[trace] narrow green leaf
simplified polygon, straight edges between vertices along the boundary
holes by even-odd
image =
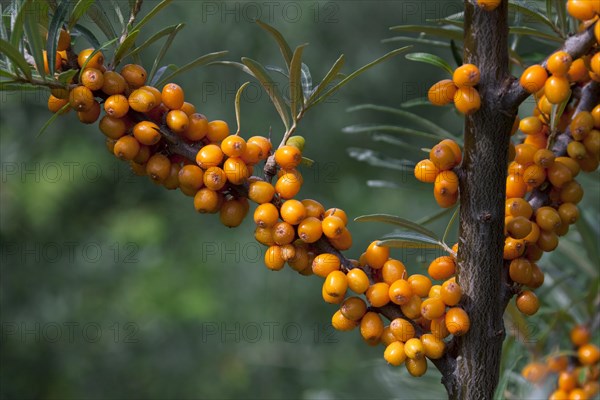
[[[177,71],[179,67],[177,65],[173,64],[168,64],[170,65],[163,66],[159,68],[158,69],[153,77],[149,82],[150,87],[151,86],[158,86],[157,83],[164,75],[167,71]]]
[[[414,162],[406,160],[402,160],[385,156],[371,149],[357,148],[352,147],[347,149],[349,156],[361,162],[365,162],[372,166],[387,168],[399,171],[408,172],[414,170]]]
[[[240,102],[243,91],[250,83],[251,82],[246,82],[240,86],[236,93],[234,105],[235,107],[235,113],[237,125],[237,128],[236,135],[239,135],[241,130],[241,121]]]
[[[75,69],[70,69],[59,74],[57,78],[58,81],[66,85],[70,83],[72,78],[76,75],[79,71]]]
[[[253,75],[259,82],[268,94],[278,113],[287,131],[289,131],[290,125],[289,116],[285,107],[285,104],[279,92],[275,83],[262,65],[256,61],[249,58],[243,57],[242,60],[243,64],[247,66],[251,70]]]
[[[565,37],[565,33],[569,31],[569,23],[568,16],[566,10],[566,2],[559,0],[555,0],[554,2],[556,10],[557,16],[563,37]]]
[[[433,222],[445,216],[454,210],[458,206],[453,206],[455,207],[443,209],[431,215],[421,218],[415,222],[416,224],[421,225],[425,225]]]
[[[10,26],[12,27],[11,32],[10,42],[14,47],[18,49],[23,37],[24,29],[24,22],[23,20],[27,14],[28,15],[33,18],[36,13],[35,9],[35,5],[32,0],[25,0],[17,10],[18,5],[17,1],[13,3],[14,10],[17,11],[14,21]]]
[[[297,47],[294,51],[289,68],[290,74],[289,80],[290,90],[290,108],[292,116],[292,120],[296,122],[298,113],[300,112],[304,104],[304,99],[301,80],[302,56],[303,51],[307,44],[304,44]]]
[[[269,71],[277,72],[278,73],[285,77],[288,81],[289,79],[289,71],[281,67],[272,65],[265,65],[265,69]]]
[[[457,218],[459,214],[459,208],[456,208],[449,222],[448,223],[443,236],[442,238],[442,242],[445,243],[448,235],[450,232],[454,223]]]
[[[301,161],[301,165],[308,167],[312,167],[314,165],[315,161],[312,159],[303,156]]]
[[[428,106],[432,106],[431,102],[429,101],[427,97],[419,97],[421,98],[417,98],[409,100],[407,100],[399,105],[403,108],[409,108],[417,106],[427,105]]]
[[[414,61],[426,63],[436,66],[446,71],[452,76],[454,71],[450,65],[444,60],[440,57],[432,54],[426,53],[410,53],[404,57],[408,59]]]
[[[313,90],[310,96],[307,101],[307,109],[319,96],[319,95],[325,91],[330,83],[332,83],[337,76],[340,70],[343,66],[345,62],[345,60],[343,53],[336,61],[332,66],[321,82]]]
[[[156,33],[149,38],[130,52],[123,57],[124,58],[135,55],[139,53],[158,40],[163,37],[170,34],[177,29],[179,25],[172,25],[165,28]]]
[[[0,91],[35,91],[39,90],[39,86],[12,80],[7,81],[3,79],[0,83]]]
[[[598,251],[598,243],[597,236],[592,228],[589,223],[589,222],[583,214],[577,221],[575,225],[581,237],[581,243],[585,250],[590,260],[596,260],[600,259],[600,254]]]
[[[42,127],[38,133],[37,137],[39,138],[54,121],[65,111],[70,107],[70,103],[67,103],[57,112],[52,115]]]
[[[247,74],[254,77],[254,75],[252,71],[245,65],[241,63],[232,61],[214,61],[206,65],[209,65],[207,66],[217,65],[221,65],[231,67],[238,69]]]
[[[353,125],[345,127],[342,130],[343,133],[353,134],[360,133],[370,133],[379,131],[399,133],[427,138],[433,140],[439,141],[440,137],[441,136],[408,128],[398,126],[390,125],[366,125],[363,124],[359,125]]]
[[[6,40],[0,39],[0,51],[10,59],[14,66],[23,72],[23,73],[30,81],[32,77],[31,69],[29,65],[21,53]]]
[[[463,30],[449,27],[448,28],[442,27],[425,26],[417,25],[402,25],[400,26],[394,26],[390,28],[390,31],[397,32],[414,32],[427,34],[435,36],[438,36],[459,41],[463,41]]]
[[[276,41],[278,45],[287,67],[290,71],[290,66],[292,61],[293,55],[291,48],[280,32],[272,26],[257,19],[256,23],[264,30],[271,34],[271,35]]]
[[[125,22],[121,8],[119,5],[118,1],[114,0],[111,0],[111,4],[114,9],[118,19],[121,26],[122,27],[126,26],[125,25]]]
[[[140,32],[139,29],[131,32],[123,42],[117,49],[114,56],[113,66],[116,67],[124,57],[125,52],[129,50],[134,44],[137,37]]]
[[[313,106],[319,103],[329,97],[340,89],[352,80],[360,75],[372,67],[380,63],[405,51],[412,46],[405,46],[405,47],[391,51],[383,56],[360,68],[349,75],[330,89],[328,90],[313,102],[312,103]]]
[[[302,63],[301,68],[301,82],[303,94],[304,98],[307,99],[310,95],[312,91],[312,78],[309,67],[306,64]]]
[[[153,65],[149,74],[149,79],[152,80],[157,69],[173,41],[176,36],[181,29],[186,25],[182,23],[177,25],[175,29],[168,35],[166,40],[157,55],[154,61]]]
[[[143,18],[134,26],[133,30],[139,30],[154,17],[163,9],[167,6],[173,1],[171,0],[163,0],[157,5]]]
[[[444,249],[444,246],[438,241],[429,237],[416,232],[410,232],[400,232],[384,236],[377,244],[381,246],[396,248],[427,248]]]
[[[81,25],[75,25],[72,29],[72,33],[75,33],[86,38],[86,40],[90,43],[91,47],[96,49],[100,47],[100,42],[96,37],[90,30],[85,27]]]
[[[104,34],[109,41],[117,36],[116,32],[106,13],[101,5],[101,2],[94,2],[86,11],[86,13]]]
[[[416,223],[400,217],[392,215],[386,214],[373,214],[369,215],[365,215],[355,218],[354,222],[381,222],[401,227],[409,230],[415,232],[417,232],[427,237],[435,240],[435,242],[439,242],[439,238],[435,233],[428,229]]]
[[[9,78],[12,80],[13,80],[19,77],[15,75],[10,72],[5,70],[1,68],[0,69],[0,76],[4,77]]]
[[[58,44],[58,42],[63,23],[67,17],[69,10],[70,4],[69,0],[62,0],[58,6],[49,24],[46,46],[47,57],[48,61],[49,75],[53,77],[55,70],[56,51]]]
[[[457,66],[459,66],[463,65],[462,50],[457,46],[455,41],[451,39],[450,44],[450,46],[453,57],[454,60]]]
[[[557,43],[561,43],[564,41],[560,37],[538,30],[532,28],[519,26],[510,26],[509,29],[509,34],[523,35],[528,36],[532,36],[541,38],[546,39]]]
[[[394,37],[388,38],[382,40],[381,43],[405,42],[420,44],[431,46],[442,47],[446,48],[450,45],[446,42],[439,41],[417,37],[401,36]]]
[[[552,21],[545,15],[537,9],[533,3],[529,3],[522,1],[517,2],[513,1],[509,1],[509,9],[522,14],[531,18],[536,21],[546,25],[556,32],[558,29]]]
[[[68,24],[69,30],[73,28],[77,23],[82,16],[86,13],[88,9],[94,2],[94,0],[79,0],[74,7],[69,20]]]
[[[44,47],[44,39],[38,25],[36,15],[26,15],[24,19],[24,27],[30,49],[30,52],[35,61],[36,69],[43,79],[45,76],[43,51]]]
[[[371,104],[364,104],[351,107],[345,110],[348,112],[354,112],[364,110],[372,110],[384,112],[400,116],[409,120],[425,128],[442,136],[456,140],[457,140],[457,137],[445,129],[425,118],[413,113],[392,107],[382,106]]]
[[[385,134],[373,134],[372,139],[373,141],[386,143],[401,147],[407,149],[411,151],[417,151],[420,149],[415,146],[409,144],[404,141],[397,138],[397,137]]]
[[[161,79],[157,86],[161,86],[170,81],[176,76],[194,68],[202,66],[214,61],[226,55],[229,51],[221,51],[217,52],[211,53],[201,56],[177,69],[167,76]]]

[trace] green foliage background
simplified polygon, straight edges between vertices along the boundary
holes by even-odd
[[[356,333],[333,332],[328,324],[336,307],[322,303],[320,278],[303,278],[289,268],[274,274],[264,267],[252,234],[254,228],[250,217],[237,229],[224,228],[214,215],[196,215],[190,198],[168,191],[134,175],[105,149],[103,136],[95,126],[82,126],[72,113],[59,119],[39,138],[36,133],[49,116],[46,106],[47,92],[0,93],[0,153],[2,172],[0,191],[1,289],[0,293],[2,326],[0,392],[2,398],[353,398],[437,398],[444,394],[434,367],[423,379],[410,378],[404,369],[385,366],[382,347],[367,347]],[[186,24],[164,61],[181,65],[202,54],[227,49],[229,61],[247,56],[266,64],[282,65],[279,51],[271,39],[251,21],[259,9],[263,20],[277,27],[293,45],[310,42],[303,56],[317,82],[342,52],[347,56],[345,72],[351,71],[405,43],[380,43],[392,35],[387,27],[403,23],[418,24],[462,10],[459,1],[273,2],[268,10],[263,3],[176,1],[149,24],[139,37],[146,38],[163,27],[182,22]],[[318,199],[327,207],[342,207],[351,217],[378,212],[395,214],[415,221],[438,211],[429,186],[415,181],[410,171],[371,166],[349,158],[347,148],[370,148],[391,158],[418,161],[424,153],[371,140],[372,134],[342,134],[342,127],[355,124],[380,123],[411,127],[406,121],[373,111],[345,112],[349,106],[368,103],[398,107],[405,101],[424,96],[430,84],[445,77],[442,71],[397,57],[372,69],[307,115],[297,132],[307,138],[305,155],[317,161],[313,168],[303,170],[305,181],[301,197]],[[542,297],[549,306],[574,310],[575,319],[584,320],[591,295],[576,288],[597,277],[597,254],[588,254],[598,243],[598,173],[582,179],[587,188],[583,209],[589,232],[587,254],[576,231],[552,258],[541,263],[557,270],[555,296]],[[233,102],[237,88],[249,79],[236,70],[223,67],[203,67],[174,79],[186,90],[186,98],[211,119],[224,119],[235,129]],[[242,100],[242,136],[266,135],[272,126],[275,143],[281,138],[282,126],[266,95],[253,83]],[[410,110],[460,135],[462,120],[452,109],[422,106]],[[350,223],[355,245],[347,254],[357,259],[367,244],[388,231],[380,225]],[[424,271],[435,252],[395,251],[395,256],[404,260],[412,273]],[[559,324],[571,318],[549,308],[528,322],[531,333],[527,338],[537,344],[548,324],[540,319],[554,313]],[[450,49],[416,46],[416,51],[429,51],[452,61]],[[373,179],[395,182],[399,189],[367,187],[366,182]],[[550,46],[524,41],[529,54],[549,52]],[[143,54],[144,65],[149,69],[160,46],[156,44]],[[432,146],[435,142],[407,137],[402,139],[418,148]],[[442,235],[450,213],[428,226]],[[524,341],[522,336],[507,350],[518,354]],[[521,108],[523,117],[531,111],[532,103]],[[143,13],[157,2],[147,1]],[[457,237],[452,229],[449,244]]]

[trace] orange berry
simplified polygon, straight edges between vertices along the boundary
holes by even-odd
[[[533,116],[527,117],[522,119],[519,124],[519,128],[524,134],[529,135],[534,134],[538,134],[542,131],[543,125],[539,118]]]
[[[86,68],[92,68],[101,69],[104,61],[104,57],[101,51],[98,51],[87,63]],[[94,48],[91,48],[80,51],[78,55],[78,63],[79,67],[83,68],[90,55],[94,52]]]
[[[228,181],[235,185],[240,185],[244,183],[250,176],[250,172],[248,168],[244,162],[239,158],[234,157],[230,157],[225,160],[223,167],[225,173]]]
[[[469,87],[476,86],[479,82],[480,78],[480,74],[479,70],[475,65],[471,64],[464,64],[456,69],[453,74],[453,81],[458,88]]]
[[[588,20],[594,18],[595,12],[593,4],[594,0],[568,0],[566,4],[567,12],[574,18],[583,21]]]
[[[532,270],[531,263],[525,258],[517,258],[512,260],[509,266],[509,274],[512,281],[521,284],[527,284],[531,281],[532,277]]]
[[[538,150],[535,146],[528,144],[523,143],[515,146],[515,157],[514,161],[520,164],[525,166],[533,163],[534,157]]]
[[[123,136],[117,140],[114,146],[113,153],[119,158],[123,160],[133,160],[137,155],[140,149],[140,145],[138,141],[134,137],[130,136]]]
[[[525,200],[521,198],[507,198],[505,205],[505,214],[515,217],[521,216],[529,220],[533,214],[533,210],[530,204]]]
[[[367,290],[366,293],[366,297],[370,304],[374,307],[382,307],[389,303],[390,299],[389,294],[390,287],[387,283],[381,282],[372,284]]]
[[[347,318],[353,321],[358,321],[364,316],[367,311],[367,306],[364,300],[358,297],[349,297],[341,304],[340,309],[341,313]],[[328,277],[329,280],[331,273]],[[336,272],[342,272],[338,271],[333,271]],[[344,275],[345,279],[347,277]]]
[[[339,309],[332,317],[332,325],[336,330],[345,331],[349,331],[357,327],[359,323],[355,321],[350,320],[343,316],[343,315]]]
[[[419,377],[423,375],[427,372],[428,365],[425,357],[420,358],[406,358],[405,365],[407,370],[411,376],[415,377]]]
[[[343,221],[344,225],[348,225],[348,219],[347,215],[344,210],[343,210],[339,208],[330,208],[325,212],[324,217],[333,216],[339,217]]]
[[[108,137],[115,140],[119,138],[125,134],[127,130],[127,125],[123,119],[113,118],[107,115],[106,115],[99,121],[99,129]]]
[[[462,151],[459,145],[454,140],[450,139],[445,139],[440,142],[440,144],[447,145],[451,149],[453,154],[454,154],[456,166],[457,165],[462,161]]]
[[[366,251],[366,256],[365,256],[367,264],[372,268],[377,269],[381,269],[386,261],[388,260],[390,255],[390,251],[389,247],[377,245],[377,241],[373,241],[368,247]]]
[[[425,356],[431,360],[438,359],[442,357],[445,351],[445,342],[435,336],[435,335],[427,333],[429,334],[424,334],[420,337],[423,347]]]
[[[221,164],[224,156],[222,152],[220,147],[214,144],[210,144],[201,148],[198,152],[196,158],[196,162],[201,168],[206,169],[211,167],[215,167]]]
[[[345,227],[343,220],[340,218],[332,215],[325,218],[322,222],[322,231],[328,238],[335,239],[340,237],[344,231]]]
[[[577,181],[573,180],[563,186],[560,191],[560,202],[567,202],[575,204],[579,203],[582,199],[583,195],[583,190],[580,184]]]
[[[274,245],[269,247],[265,253],[264,260],[266,267],[274,271],[280,270],[284,267],[285,263],[285,259],[283,257],[283,253],[281,247],[276,245]]]
[[[377,344],[383,332],[384,326],[380,316],[374,312],[367,312],[361,320],[360,327],[361,335],[366,342],[372,345]]]
[[[194,197],[194,207],[198,213],[214,213],[218,211],[220,207],[222,199],[219,193],[216,192],[207,188],[203,188],[198,191]]]
[[[208,122],[208,131],[206,136],[208,140],[214,143],[220,142],[230,135],[230,131],[228,125],[225,121],[217,120]]]
[[[477,5],[484,9],[486,11],[491,11],[495,9],[500,5],[501,1],[502,0],[477,0]]]
[[[591,339],[591,333],[588,327],[584,325],[576,325],[571,329],[570,334],[570,339],[574,346],[579,347],[584,345],[588,343]]]
[[[390,364],[394,366],[398,366],[402,364],[406,360],[406,356],[403,343],[399,341],[395,341],[386,346],[384,353],[384,359]]]
[[[441,317],[445,313],[446,304],[439,298],[428,298],[422,302],[421,307],[421,315],[425,318],[429,320],[435,319]]]
[[[434,192],[441,196],[452,196],[458,192],[459,184],[458,176],[452,171],[441,171],[437,176],[434,185]]]
[[[398,280],[405,278],[406,273],[406,269],[404,265],[401,261],[393,259],[388,259],[384,264],[381,270],[382,274],[383,280],[390,285],[391,285]]]
[[[600,350],[595,344],[589,343],[582,346],[578,349],[578,358],[580,362],[584,365],[590,366],[596,364],[600,359]]]
[[[57,51],[64,51],[68,49],[70,47],[71,43],[71,38],[70,33],[63,29],[61,29],[59,33],[59,36],[57,46]]]
[[[547,149],[540,149],[536,151],[536,152],[533,159],[535,164],[541,167],[546,168],[550,167],[553,164],[555,160],[555,156],[553,152],[551,150]]]
[[[69,103],[69,99],[61,99],[56,97],[51,94],[48,99],[47,106],[48,104],[48,108],[52,113],[56,113],[60,110],[67,104]],[[69,111],[68,107],[63,113],[63,114]]]
[[[273,239],[277,245],[284,245],[289,244],[293,242],[295,238],[295,231],[292,225],[285,222],[278,222],[272,227],[273,233]]]
[[[361,294],[366,292],[369,287],[369,280],[365,272],[358,268],[352,268],[347,274],[348,284],[350,289],[357,294]]]
[[[409,299],[408,303],[404,304],[400,306],[403,313],[406,317],[413,319],[417,319],[421,317],[421,307],[422,301],[420,297],[416,295],[414,295]]]
[[[104,77],[103,73],[99,69],[93,68],[87,68],[82,72],[80,82],[89,89],[93,91],[99,90],[103,87],[104,81]]]
[[[522,370],[521,375],[528,381],[534,383],[539,383],[543,381],[546,377],[548,373],[548,369],[546,365],[542,363],[538,362],[531,362],[526,365]]]
[[[446,144],[439,143],[433,147],[430,152],[430,159],[433,164],[437,168],[442,171],[449,170],[458,164],[456,162],[456,157],[451,147]]]
[[[407,320],[403,318],[396,318],[390,322],[390,329],[393,334],[396,338],[398,340],[402,342],[406,342],[407,341],[415,336],[415,329],[412,323]]]
[[[257,181],[250,183],[248,191],[248,198],[253,201],[259,204],[269,203],[273,198],[275,193],[275,189],[269,182],[261,181]]]
[[[280,209],[281,218],[292,225],[298,225],[306,216],[306,211],[303,204],[300,201],[293,199],[285,201],[281,206]]]
[[[322,234],[322,228],[321,221],[314,217],[308,217],[303,219],[298,226],[298,235],[303,242],[308,243],[313,243],[317,241],[321,238]]]
[[[434,164],[430,159],[426,159],[417,163],[415,167],[414,174],[417,180],[427,183],[431,183],[435,182],[435,180],[440,171]]]
[[[148,121],[141,121],[135,125],[133,129],[133,133],[136,139],[141,143],[148,146],[151,146],[159,142],[161,137],[160,128],[155,123]]]
[[[519,176],[508,174],[506,181],[506,197],[511,198],[520,198],[524,197],[527,192],[527,185],[523,178]]]
[[[153,154],[150,158],[146,164],[146,170],[151,179],[158,183],[164,182],[169,176],[171,167],[171,163],[169,159],[165,156],[161,154]]]
[[[390,300],[394,303],[399,305],[403,305],[408,303],[413,295],[413,290],[409,282],[403,279],[400,279],[389,285],[385,283],[386,286],[389,287],[387,295],[388,297],[388,301]]]
[[[122,94],[125,90],[127,85],[125,80],[119,73],[112,71],[105,71],[103,78],[103,84],[101,89],[105,94],[110,95]]]
[[[69,98],[69,102],[72,108],[76,111],[82,111],[84,112],[90,110],[94,105],[95,100],[92,91],[88,88],[84,86],[78,86],[70,91]]]
[[[141,65],[133,64],[127,64],[122,68],[120,73],[128,84],[130,88],[139,88],[145,85],[147,77],[147,73],[145,69]]]
[[[312,269],[314,274],[323,278],[325,278],[331,271],[339,270],[341,265],[340,260],[336,255],[329,253],[324,253],[315,257],[312,264]]]
[[[455,95],[454,100],[455,106],[458,111],[463,114],[468,115],[472,114],[480,108],[481,104],[481,100],[478,91],[472,87],[464,87],[458,89]]]
[[[183,136],[189,140],[194,141],[198,141],[202,139],[207,135],[208,131],[208,120],[204,116],[200,114],[195,113],[188,116],[188,125],[187,129],[183,132]]]
[[[318,219],[322,219],[324,215],[325,211],[325,210],[322,204],[315,200],[311,199],[305,199],[301,201],[304,206],[305,206],[307,217],[314,217]]]
[[[507,237],[505,240],[505,243],[503,251],[503,255],[504,259],[509,260],[522,256],[525,250],[525,244],[523,240],[519,239],[515,239],[511,237]]]
[[[428,92],[428,98],[430,102],[434,105],[438,106],[442,106],[448,104],[453,101],[457,88],[453,81],[449,79],[444,79],[432,85]]]
[[[346,292],[348,287],[348,282],[346,276],[342,271],[337,270],[329,273],[326,278],[323,284],[323,288],[326,293],[330,296],[337,298],[344,298]]]
[[[532,224],[529,220],[521,216],[517,216],[519,217],[514,217],[510,220],[506,226],[507,231],[510,235],[512,237],[516,239],[524,239],[531,233],[532,229]]]
[[[239,136],[234,135],[230,135],[223,140],[221,144],[221,148],[224,154],[230,157],[239,157],[245,152],[246,148],[246,141]]]
[[[566,75],[573,61],[571,56],[567,52],[563,51],[557,51],[548,57],[547,62],[547,68],[553,76],[558,76],[562,77]]]
[[[129,110],[129,106],[128,99],[124,96],[120,94],[115,94],[117,95],[112,95],[107,98],[104,103],[104,108],[107,114],[108,115],[115,118],[121,118],[125,116]]]
[[[566,77],[553,75],[547,79],[544,88],[544,92],[547,99],[551,104],[558,104],[563,102],[567,100],[571,93],[569,81]]]
[[[428,268],[428,272],[431,277],[436,280],[445,280],[449,278],[455,274],[456,264],[454,258],[449,256],[443,256],[435,259],[431,262]]]
[[[527,290],[522,292],[517,296],[516,301],[517,308],[524,314],[529,315],[533,315],[538,311],[539,307],[539,301],[537,297],[533,292]]]
[[[578,384],[577,375],[575,371],[564,371],[559,374],[558,381],[558,388],[566,392],[569,392],[575,388]]]
[[[453,307],[448,310],[445,316],[445,321],[446,327],[449,333],[455,336],[460,336],[464,334],[469,331],[470,325],[470,320],[466,312],[461,308],[457,307]]]
[[[276,182],[275,189],[282,199],[289,199],[295,197],[299,191],[301,187],[302,182],[300,173],[294,170],[291,172],[286,172],[282,174]]]
[[[184,186],[195,190],[199,190],[203,185],[203,178],[204,172],[198,166],[189,164],[182,167],[178,174],[179,178],[179,182],[181,186]]]
[[[189,118],[186,113],[180,110],[172,110],[167,113],[166,120],[167,125],[173,132],[178,133],[183,133],[188,129],[189,125]]]
[[[228,200],[223,203],[220,210],[220,220],[222,224],[228,227],[236,227],[240,225],[248,212],[247,203],[247,199],[231,199],[233,200]]]
[[[301,152],[297,147],[289,145],[285,145],[278,149],[277,150],[274,155],[276,163],[283,169],[292,169],[298,166],[302,160]]]
[[[588,71],[583,58],[579,58],[574,60],[571,65],[567,73],[567,76],[570,82],[585,82],[589,78]]]
[[[419,338],[411,338],[405,342],[405,346],[404,348],[406,355],[409,359],[420,359],[424,357],[424,348],[422,343]]]
[[[554,187],[561,188],[573,179],[573,175],[570,169],[561,162],[556,162],[547,169],[547,178]]]
[[[520,85],[529,93],[535,93],[543,88],[548,76],[546,69],[540,65],[532,65],[526,69],[523,73],[520,78]]]
[[[421,297],[426,297],[428,294],[432,286],[432,282],[427,276],[419,274],[412,274],[407,280],[411,287],[412,293]]]
[[[155,97],[152,92],[145,89],[135,89],[129,96],[128,100],[130,108],[136,111],[145,113],[149,111],[158,105],[155,101]]]
[[[278,222],[279,218],[279,212],[273,204],[269,203],[265,203],[258,206],[254,213],[254,222],[260,227],[265,228],[269,228],[274,226]]]
[[[203,178],[203,182],[206,187],[212,190],[217,191],[223,188],[227,181],[227,177],[225,173],[221,168],[217,167],[209,167],[205,172]]]
[[[444,282],[441,286],[440,291],[439,289],[440,298],[444,303],[449,306],[453,306],[457,305],[460,301],[462,297],[462,289],[459,284],[451,280],[449,280]]]

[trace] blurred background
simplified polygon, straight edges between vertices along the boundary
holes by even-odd
[[[421,379],[410,378],[404,367],[390,368],[382,358],[383,347],[368,347],[357,332],[335,332],[329,324],[336,307],[322,302],[320,279],[300,276],[288,267],[277,274],[266,269],[261,261],[265,249],[254,241],[252,215],[236,230],[221,226],[217,215],[196,215],[191,199],[176,191],[168,191],[130,173],[128,166],[109,154],[97,126],[81,126],[73,113],[57,119],[40,138],[36,135],[50,115],[46,108],[47,92],[0,93],[0,186],[1,294],[0,395],[4,398],[110,399],[123,398],[300,398],[304,399],[439,398],[445,395],[434,367]],[[305,156],[317,161],[312,168],[302,168],[305,183],[299,196],[317,199],[327,207],[342,207],[350,217],[379,212],[395,214],[414,221],[439,213],[429,185],[417,182],[399,160],[417,162],[436,141],[395,134],[409,146],[392,146],[374,132],[348,134],[347,126],[373,123],[423,129],[392,115],[369,110],[347,112],[348,107],[368,103],[395,107],[425,96],[429,85],[446,76],[433,66],[410,62],[402,54],[370,70],[306,115],[297,132],[306,138]],[[141,41],[169,24],[186,23],[163,62],[181,65],[204,53],[229,49],[228,61],[247,56],[264,64],[283,66],[276,43],[252,21],[257,17],[279,29],[293,46],[309,43],[303,54],[316,85],[342,52],[346,57],[346,74],[407,42],[381,42],[395,35],[387,29],[398,24],[420,24],[461,11],[461,1],[394,1],[226,2],[177,0],[145,27]],[[541,261],[542,269],[556,272],[539,291],[545,304],[538,317],[514,322],[528,325],[511,341],[505,370],[514,370],[527,360],[522,346],[557,346],[560,335],[542,334],[551,326],[560,334],[561,323],[586,319],[590,295],[583,284],[598,280],[597,263],[598,236],[599,186],[597,172],[581,178],[587,192],[583,203],[584,236],[574,228],[557,252]],[[188,100],[210,119],[224,119],[235,129],[233,100],[237,89],[250,78],[231,67],[204,67],[176,77]],[[242,98],[242,136],[267,135],[270,129],[277,144],[282,136],[282,125],[267,96],[254,81]],[[460,136],[463,122],[451,107],[437,108],[425,105],[409,109]],[[350,223],[355,245],[347,254],[356,259],[370,242],[391,230],[384,225]],[[392,256],[403,260],[411,273],[424,272],[435,251],[395,251]],[[525,38],[521,48],[534,59],[551,48]],[[433,52],[452,62],[450,47],[416,45],[414,50]],[[442,235],[450,218],[451,211],[426,225]],[[141,58],[149,71],[161,43],[148,48]],[[449,232],[448,243],[456,242],[456,225]],[[532,103],[522,106],[521,116],[530,115]],[[512,386],[522,383],[514,373],[509,372]],[[158,2],[145,0],[143,14]],[[366,186],[372,180],[386,182],[378,187]],[[104,2],[109,19],[114,9]],[[355,160],[350,153],[377,164]],[[75,49],[88,47],[82,38]]]

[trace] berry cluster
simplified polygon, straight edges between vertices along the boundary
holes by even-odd
[[[597,16],[595,15],[600,15],[600,3],[594,0],[567,0],[566,7],[567,11],[572,17],[581,21],[587,21],[592,20]]]
[[[430,157],[417,163],[414,172],[415,176],[419,181],[427,183],[434,183],[434,197],[440,207],[447,208],[452,206],[458,201],[458,186],[459,182],[456,173],[451,169],[459,165],[462,160],[462,152],[458,144],[454,141],[450,139],[445,139],[433,147],[430,151]]]
[[[303,160],[304,138],[292,135],[278,149],[273,149],[270,139],[259,135],[245,139],[238,134],[231,134],[227,123],[218,120],[210,121],[185,100],[183,88],[173,82],[158,88],[146,84],[147,74],[141,65],[127,64],[118,72],[105,68],[103,53],[85,49],[76,56],[80,72],[78,81],[66,90],[54,90],[48,101],[48,108],[54,112],[75,110],[80,121],[89,125],[99,120],[99,129],[107,138],[107,146],[115,156],[128,162],[136,174],[143,175],[171,190],[177,189],[193,199],[194,208],[201,213],[219,213],[221,222],[230,228],[240,225],[250,210],[249,200],[257,204],[253,214],[256,240],[267,247],[264,257],[266,267],[277,272],[287,264],[302,275],[316,275],[323,278],[322,297],[328,303],[340,305],[332,318],[334,328],[346,331],[360,326],[360,334],[369,345],[385,344],[384,358],[392,365],[405,364],[410,374],[421,377],[427,370],[427,359],[438,359],[444,355],[447,337],[464,335],[470,328],[469,316],[459,305],[463,291],[455,279],[457,245],[453,249],[453,255],[436,258],[429,266],[429,277],[421,274],[408,275],[404,263],[390,257],[390,249],[375,242],[370,244],[359,260],[349,260],[340,253],[352,247],[352,236],[347,227],[348,217],[341,208],[326,208],[314,199],[296,199],[303,183],[299,167]],[[454,141],[448,140],[433,148],[430,164],[423,173],[430,173],[441,202],[448,205],[457,201],[458,181],[451,169],[461,162],[461,150]],[[275,182],[252,175],[254,168],[259,162],[273,162]],[[185,145],[185,151],[175,151],[174,141]],[[384,314],[392,321],[386,327],[380,314]],[[347,296],[350,289],[355,296]]]
[[[556,381],[556,389],[549,395],[549,400],[579,400],[596,398],[600,392],[600,385],[597,381],[600,377],[600,348],[591,342],[592,333],[588,325],[576,325],[571,329],[570,338],[574,350],[570,352],[559,352],[548,355],[544,360],[538,360],[528,363],[523,369],[521,374],[528,381],[535,384],[543,384],[551,375]]]
[[[438,106],[442,106],[453,102],[457,110],[461,113],[467,115],[471,114],[480,109],[481,101],[478,91],[475,87],[479,82],[480,78],[480,72],[476,65],[470,64],[464,64],[456,69],[453,74],[452,79],[444,79],[434,84],[428,91],[428,98],[431,103]]]

